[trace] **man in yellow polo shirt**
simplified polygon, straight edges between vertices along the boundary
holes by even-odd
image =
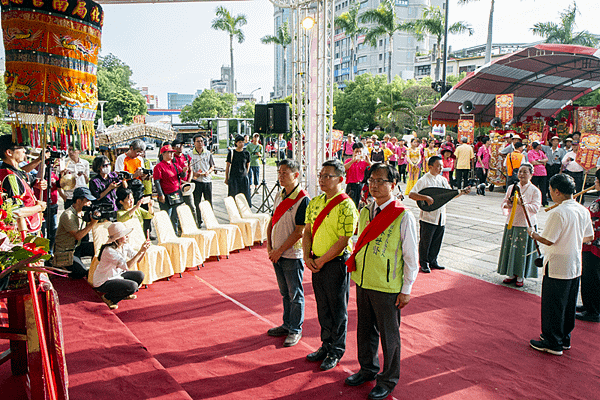
[[[468,179],[469,173],[471,169],[471,160],[475,158],[474,152],[472,146],[467,143],[468,139],[464,136],[461,140],[462,144],[456,148],[454,154],[457,158],[456,163],[456,167],[457,175],[456,184],[459,189],[465,189],[468,185]]]
[[[342,190],[345,169],[340,160],[328,160],[323,165],[318,177],[320,188],[324,193],[311,200],[306,211],[306,223],[303,235],[304,260],[307,268],[312,272],[312,283],[317,305],[318,318],[321,328],[322,346],[316,351],[306,356],[309,361],[322,361],[320,368],[325,371],[334,368],[345,352],[348,314],[347,309],[349,294],[350,276],[346,269],[345,263],[351,251],[349,242],[356,229],[358,221],[358,212],[352,200]]]

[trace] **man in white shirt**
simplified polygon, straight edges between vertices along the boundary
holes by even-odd
[[[202,218],[199,205],[203,198],[212,205],[212,180],[211,175],[214,169],[215,164],[213,158],[212,153],[206,148],[203,135],[198,134],[193,137],[194,144],[194,148],[191,155],[190,168],[191,166],[191,178],[195,185],[193,196],[197,210],[196,214],[198,226],[200,228],[202,224]]]
[[[541,313],[542,333],[539,340],[531,340],[530,344],[532,348],[555,355],[562,355],[563,350],[570,349],[571,333],[575,325],[576,304],[582,267],[582,244],[594,240],[594,233],[589,211],[574,200],[575,184],[572,178],[565,174],[558,174],[550,179],[550,191],[552,199],[555,203],[559,204],[549,216],[541,236],[532,228],[527,229],[530,237],[542,244],[541,250],[544,257],[544,275],[542,284]]]
[[[564,167],[564,173],[571,176],[575,183],[575,194],[581,191],[583,187],[584,173],[584,168],[582,167],[575,161],[577,156],[579,145],[577,142],[573,142],[571,150],[566,153],[562,160],[562,164]],[[580,196],[579,201],[583,204],[584,200],[584,196]]]
[[[438,264],[437,258],[440,250],[445,228],[446,218],[445,205],[431,212],[420,210],[420,222],[419,261],[421,271],[425,273],[430,273],[432,269],[444,269],[446,268]],[[434,203],[434,199],[430,196],[418,194],[421,190],[431,187],[439,187],[448,189],[452,189],[447,181],[441,174],[443,166],[443,160],[438,156],[431,156],[428,162],[429,172],[422,176],[417,182],[410,192],[408,197],[416,201],[424,201],[430,205]],[[468,193],[468,189],[462,193]]]
[[[73,190],[80,187],[88,187],[90,172],[89,162],[87,160],[80,158],[80,151],[74,145],[70,145],[68,149],[68,157],[65,161],[64,168],[60,173],[62,178],[65,174],[71,174],[75,179],[75,186],[69,190],[61,190],[58,192],[64,200],[64,210],[68,209],[73,203]]]

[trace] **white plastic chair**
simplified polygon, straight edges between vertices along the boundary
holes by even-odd
[[[174,272],[180,275],[187,268],[197,267],[202,264],[201,253],[196,241],[191,238],[181,238],[177,237],[170,219],[166,211],[158,211],[155,215],[152,221],[156,230],[159,245],[165,247],[170,257]]]
[[[206,224],[207,230],[211,230],[216,232],[220,256],[225,256],[228,258],[231,251],[243,249],[244,245],[241,231],[237,225],[227,224],[219,224],[214,214],[212,207],[209,202],[204,200],[200,204],[200,210],[204,223]]]
[[[256,237],[260,235],[260,232],[257,232],[259,228],[259,221],[256,219],[245,219],[241,217],[235,201],[233,197],[226,197],[224,200],[230,223],[236,225],[240,228],[245,245],[251,249],[251,247],[254,243]]]
[[[137,264],[137,270],[144,272],[145,277],[142,283],[146,285],[158,280],[171,277],[175,274],[168,251],[165,247],[156,245],[151,245]],[[123,223],[128,228],[134,229],[129,235],[129,243],[134,250],[138,251],[146,240],[143,228],[138,219],[135,217]]]
[[[214,231],[204,230],[198,229],[194,218],[189,206],[183,204],[176,208],[179,218],[180,224],[182,231],[182,237],[187,237],[195,239],[201,251],[203,262],[210,257],[213,256],[219,257],[219,251],[218,242],[216,239],[217,233]]]
[[[256,236],[256,240],[263,242],[267,239],[267,230],[271,217],[268,213],[256,213],[252,212],[249,206],[246,198],[243,193],[240,193],[235,196],[235,201],[238,209],[242,218],[249,219],[257,219],[259,222],[259,230],[260,234]]]

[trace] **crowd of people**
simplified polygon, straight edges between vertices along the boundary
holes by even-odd
[[[304,317],[303,268],[310,270],[322,342],[318,350],[307,355],[308,361],[319,362],[321,370],[330,370],[338,364],[346,350],[350,280],[356,282],[358,358],[361,370],[344,381],[352,387],[374,380],[378,382],[369,395],[372,400],[388,397],[400,378],[400,310],[409,303],[411,290],[419,271],[426,273],[445,269],[438,259],[446,226],[446,205],[419,213],[419,224],[402,202],[404,192],[410,199],[432,205],[437,198],[421,193],[425,188],[462,189],[460,194],[468,194],[474,173],[484,186],[490,166],[490,138],[482,137],[472,146],[464,139],[457,144],[449,134],[444,141],[411,139],[409,148],[403,141],[386,134],[381,142],[370,137],[356,140],[351,136],[343,143],[339,159],[328,160],[319,168],[318,183],[322,193],[312,198],[299,186],[300,164],[282,155],[277,167],[277,178],[281,188],[277,193],[267,233],[268,260],[272,262],[283,303],[283,324],[267,331],[270,336],[285,336],[284,347],[294,346],[301,340]],[[145,156],[145,142],[134,139],[113,164],[105,154],[94,158],[91,168],[74,146],[45,180],[31,179],[30,171],[40,167],[41,157],[26,163],[24,148],[12,142],[10,135],[0,137],[0,179],[4,192],[18,199],[30,232],[40,231],[39,213],[47,209],[44,235],[54,240],[54,264],[70,271],[71,278],[83,278],[88,272],[80,257],[95,255],[87,236],[99,219],[114,215],[115,222],[108,227],[109,238],[100,250],[93,284],[109,307],[114,309],[121,300],[134,297],[144,278],[140,271],[131,271],[151,243],[150,222],[154,212],[153,192],[157,193],[158,207],[170,215],[175,232],[178,228],[176,206],[188,204],[200,228],[203,222],[198,205],[203,198],[212,204],[212,174],[216,164],[201,135],[194,136],[191,155],[184,154],[179,140],[163,144],[159,151],[159,161],[153,168]],[[507,182],[501,208],[507,215],[497,273],[508,276],[503,283],[522,286],[525,278],[537,277],[536,259],[542,257],[542,336],[529,342],[534,349],[559,355],[569,347],[575,318],[600,323],[600,198],[586,210],[573,197],[583,183],[576,159],[577,140],[575,134],[559,146],[559,137],[552,137],[550,147],[535,142],[526,147],[521,139],[506,135],[504,148]],[[259,135],[251,139],[238,136],[226,157],[225,179],[230,197],[243,192],[251,205],[250,185],[257,187],[263,153]],[[122,223],[134,218],[143,226],[149,238],[137,252],[127,244],[130,230]],[[549,196],[558,206],[550,215],[543,232],[537,233],[537,214]],[[56,221],[58,195],[64,200],[65,210]],[[102,217],[85,219],[84,215],[91,205]],[[575,308],[581,275],[583,306]],[[383,368],[378,361],[378,341],[382,341]],[[63,178],[69,175],[72,185],[65,189]],[[595,189],[600,189],[600,172],[596,172]],[[536,252],[534,240],[541,244],[542,254]]]

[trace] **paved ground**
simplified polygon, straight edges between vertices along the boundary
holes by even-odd
[[[478,196],[473,193],[462,196],[448,203],[447,208],[448,217],[444,239],[440,255],[440,263],[450,269],[493,283],[500,284],[505,277],[496,273],[497,266],[504,226],[506,219],[499,207],[505,192],[496,190],[495,192],[487,192],[485,196]],[[227,214],[223,202],[219,200],[227,195],[227,187],[222,180],[223,174],[218,174],[213,184],[213,203],[217,218],[223,221],[227,221]],[[541,294],[541,278],[535,279],[526,279],[524,286],[521,290],[537,294]],[[269,190],[273,187],[276,177],[276,167],[267,165],[266,176]],[[404,203],[414,214],[418,218],[419,211],[415,202],[406,196]],[[545,223],[548,213],[541,211],[538,215],[538,222],[542,230]],[[215,160],[216,166],[225,167],[225,155],[216,155]],[[260,204],[261,200],[255,196],[253,200],[254,205]],[[401,185],[403,190],[406,185]]]

